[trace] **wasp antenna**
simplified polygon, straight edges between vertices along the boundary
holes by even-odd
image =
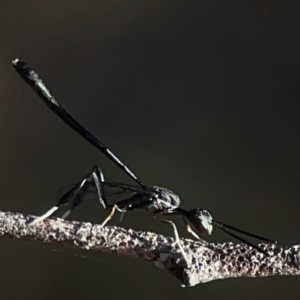
[[[230,225],[225,224],[221,222],[213,220],[212,223],[214,225],[222,229],[227,228],[235,231],[246,235],[260,240],[263,241],[277,244],[277,241],[272,240],[268,238],[263,237],[249,232],[232,226]]]
[[[265,251],[256,245],[250,242],[235,234],[231,232],[227,229],[222,227],[220,227],[217,225],[215,225],[229,235],[242,242],[250,246],[258,251],[263,254],[269,257],[270,255]]]

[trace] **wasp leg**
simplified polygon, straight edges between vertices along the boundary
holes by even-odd
[[[87,192],[86,183],[94,183],[96,187],[100,203],[105,209],[111,209],[107,202],[105,195],[104,190],[102,183],[104,182],[104,176],[101,170],[98,166],[95,166],[89,174],[81,181],[77,184],[63,196],[60,198],[59,202],[44,214],[31,222],[30,225],[34,225],[43,220],[49,217],[57,210],[62,206],[66,205],[72,201],[72,205],[70,209],[62,216],[63,219],[67,217],[71,212],[74,208],[81,204],[83,197]]]
[[[118,204],[114,204],[110,213],[107,218],[103,221],[100,227],[101,228],[103,227],[114,217],[116,210],[120,211],[120,210],[117,205]]]
[[[165,223],[170,224],[173,228],[175,239],[176,242],[188,266],[189,265],[191,264],[191,262],[183,248],[181,244],[181,243],[178,231],[176,225],[171,221],[166,219],[162,219],[158,218],[154,215],[155,218],[161,222]]]
[[[181,243],[177,228],[174,222],[170,221],[171,220],[161,219],[157,219],[160,221],[164,223],[166,223],[170,224],[173,228],[174,233],[176,242],[185,260],[188,266],[189,264],[190,266],[191,262],[183,248],[181,244]]]

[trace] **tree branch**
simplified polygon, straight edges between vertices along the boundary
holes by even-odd
[[[148,232],[140,232],[116,227],[95,225],[88,223],[58,219],[48,219],[33,226],[27,224],[36,217],[10,212],[0,212],[0,236],[33,240],[48,243],[58,243],[88,250],[96,250],[143,258],[154,262],[156,266],[163,268],[180,280],[183,286],[190,286],[218,279],[247,276],[248,277],[261,277],[275,275],[300,275],[300,244],[287,247],[275,244],[259,244],[270,256],[268,257],[258,252],[247,245],[230,243],[216,244],[211,243],[204,246],[197,242],[181,238],[181,245],[189,262],[184,258],[177,244],[173,238]]]

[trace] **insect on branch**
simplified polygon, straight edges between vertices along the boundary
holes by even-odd
[[[255,249],[266,256],[270,256],[265,250],[234,233],[233,231],[270,243],[276,243],[276,241],[264,237],[221,222],[214,219],[208,211],[202,208],[196,208],[189,210],[184,209],[180,207],[181,203],[179,196],[167,188],[155,186],[147,186],[108,148],[90,132],[86,129],[63,108],[56,100],[38,74],[30,65],[16,58],[12,62],[16,71],[20,76],[37,94],[44,103],[65,123],[101,152],[113,163],[129,176],[138,186],[121,183],[112,183],[105,180],[104,175],[99,166],[94,166],[91,172],[90,172],[71,189],[61,197],[55,205],[38,218],[32,221],[32,226],[49,217],[61,207],[71,203],[71,206],[63,216],[64,219],[69,216],[73,209],[77,207],[82,203],[84,195],[91,184],[97,191],[99,201],[105,210],[111,211],[109,215],[102,223],[103,227],[112,218],[117,210],[123,213],[132,211],[141,210],[150,212],[153,216],[162,215],[181,215],[186,223],[187,229],[196,239],[206,246],[206,242],[199,237],[198,233],[205,234],[212,234],[213,226],[217,227],[229,235]],[[105,188],[108,187],[121,188],[124,192],[129,191],[133,193],[131,197],[120,200],[116,203],[112,204],[108,202]],[[181,245],[178,232],[174,223],[166,219],[156,218],[161,222],[172,224],[177,243],[187,263],[190,262]]]
[[[276,241],[215,220],[207,210],[198,207],[190,210],[183,209],[179,196],[167,188],[155,186],[147,186],[108,148],[69,114],[56,100],[38,74],[30,65],[17,59],[13,59],[13,66],[22,79],[35,91],[43,102],[65,123],[101,152],[133,180],[135,185],[120,183],[107,182],[100,167],[96,166],[74,186],[60,198],[58,202],[38,218],[12,213],[0,213],[0,235],[65,244],[85,249],[111,252],[144,258],[167,270],[178,278],[184,286],[191,286],[201,283],[219,279],[244,276],[251,277],[258,277],[274,275],[299,275],[299,244],[288,248],[280,246]],[[116,210],[122,213],[139,210],[147,211],[161,221],[173,225],[175,239],[147,232],[140,232],[113,227],[104,226],[114,215]],[[60,219],[48,219],[52,214],[63,206],[70,204],[70,208],[64,213],[63,218],[68,217],[74,208],[80,205],[89,188],[94,188],[100,203],[111,214],[99,225],[95,225]],[[198,234],[212,234],[213,227],[217,227],[243,244],[226,243],[222,244],[211,244],[201,239]],[[170,221],[157,216],[181,215],[189,232],[199,241],[180,239],[175,224]],[[125,193],[129,191],[132,195],[111,204],[107,198],[107,188],[114,188]],[[266,242],[257,245],[250,242],[234,232]]]

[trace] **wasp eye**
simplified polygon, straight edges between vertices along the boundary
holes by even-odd
[[[200,208],[195,208],[189,211],[190,215],[190,216],[189,220],[198,231],[202,233],[208,234],[210,235],[211,234],[213,230],[213,226],[212,223],[213,219],[211,215],[207,210]]]

